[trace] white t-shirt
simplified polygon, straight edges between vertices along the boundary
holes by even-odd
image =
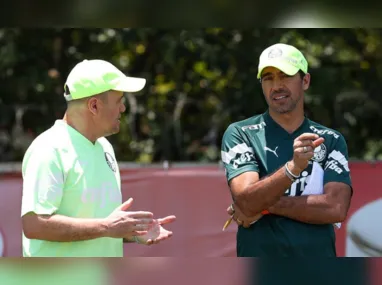
[[[71,217],[84,218],[105,218],[117,207],[121,205],[122,201],[120,173],[112,145],[103,137],[98,139],[94,144],[77,131],[62,120],[57,120],[53,126],[38,136],[29,147],[25,154],[22,165],[23,185],[22,207],[21,216],[33,211],[37,214],[57,214]],[[66,242],[53,242],[41,240],[33,240],[26,238],[23,233],[23,256],[28,257],[42,256],[47,257],[123,257],[123,239],[101,238],[86,241]]]

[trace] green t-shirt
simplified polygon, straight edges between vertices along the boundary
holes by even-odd
[[[73,128],[61,120],[57,120],[52,127],[38,136],[32,143],[26,152],[22,163],[23,189],[21,217],[30,211],[39,214],[57,214],[77,218],[105,218],[117,207],[122,203],[120,174],[113,148],[106,138],[99,138],[94,144]],[[23,248],[23,256],[28,257],[123,257],[123,239],[103,238],[72,242],[57,242],[29,239],[23,234],[22,238]]]
[[[222,159],[226,172],[226,177],[228,182],[235,177],[245,172],[251,171],[258,172],[260,179],[273,173],[293,158],[293,140],[305,132],[316,133],[325,138],[325,142],[320,146],[316,148],[314,158],[310,161],[308,166],[286,192],[283,196],[300,196],[304,190],[312,170],[313,160],[320,164],[324,171],[324,185],[329,182],[342,182],[351,185],[350,171],[348,165],[348,155],[346,141],[340,133],[316,123],[306,118],[301,126],[294,132],[290,134],[274,121],[267,110],[264,114],[254,116],[245,120],[231,124],[225,132],[222,141]],[[266,215],[248,229],[239,226],[237,236],[237,255],[250,257],[271,256],[336,256],[334,226],[330,224],[324,225],[308,224],[277,215]]]

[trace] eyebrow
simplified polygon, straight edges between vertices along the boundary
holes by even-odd
[[[262,77],[269,76],[267,75],[272,75],[272,73],[270,72],[268,72],[264,74],[263,73]]]
[[[266,76],[273,75],[273,73],[271,72],[266,72],[266,73],[262,75],[262,78]],[[277,75],[284,75],[282,74],[286,75],[288,74],[283,73],[285,72],[279,71],[278,70]]]

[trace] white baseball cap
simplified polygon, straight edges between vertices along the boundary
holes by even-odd
[[[64,86],[65,92],[68,88],[70,94],[65,93],[64,95],[67,101],[79,99],[92,96],[98,94],[111,90],[126,92],[137,92],[143,89],[146,83],[146,79],[142,78],[127,76],[111,63],[107,61],[96,59],[91,60],[84,60],[76,65],[71,71]]]

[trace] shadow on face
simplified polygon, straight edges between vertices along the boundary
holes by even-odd
[[[99,99],[98,106],[98,112],[96,116],[96,125],[99,127],[103,134],[103,136],[107,136],[118,133],[120,129],[120,123],[121,115],[126,109],[124,100],[124,96],[123,92],[118,91],[110,90],[101,98]]]
[[[296,109],[298,107],[303,109],[303,93],[309,88],[310,80],[310,75],[299,72],[293,75],[289,75],[274,67],[266,67],[262,73],[261,78],[261,83],[264,96],[270,109],[275,112],[280,114],[289,113]]]

